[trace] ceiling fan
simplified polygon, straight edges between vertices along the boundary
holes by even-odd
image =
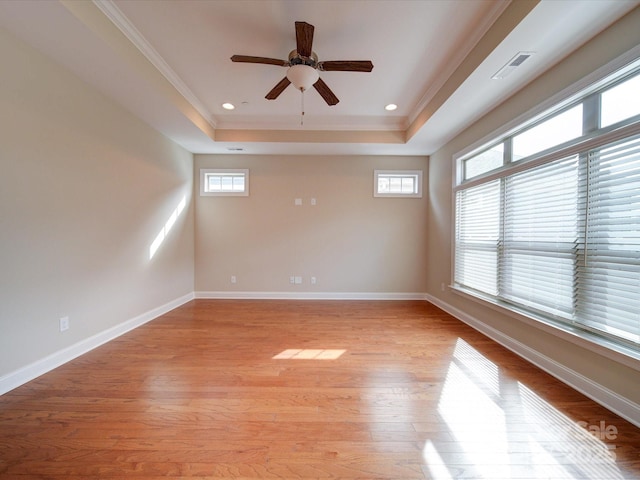
[[[290,52],[287,60],[283,60],[271,58],[241,55],[232,55],[231,60],[235,62],[265,64],[285,67],[289,67],[286,76],[266,95],[265,99],[274,100],[292,83],[299,90],[303,92],[313,86],[326,102],[330,106],[338,104],[339,100],[327,85],[319,76],[319,71],[371,72],[373,65],[371,61],[319,61],[316,53],[312,51],[312,47],[314,32],[314,26],[305,22],[295,21],[296,37],[296,49]]]

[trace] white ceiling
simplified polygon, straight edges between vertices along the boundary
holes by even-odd
[[[639,0],[543,0],[539,3],[495,0],[168,0],[96,0],[89,2],[24,0],[19,2],[0,1],[0,25],[68,68],[176,142],[195,153],[230,153],[230,147],[251,154],[373,154],[426,155],[435,151],[455,135],[636,6]],[[294,21],[305,21],[315,26],[313,49],[321,60],[371,60],[375,66],[371,73],[321,72],[321,76],[341,101],[330,108],[312,88],[304,94],[304,125],[300,125],[301,93],[290,86],[274,101],[263,97],[287,73],[284,67],[230,62],[233,53],[285,59],[295,47]],[[536,52],[527,62],[502,81],[490,77],[520,51]],[[527,5],[536,5],[523,20],[509,26],[508,18]],[[234,111],[225,111],[221,106],[225,101],[237,105]],[[387,103],[398,104],[396,112],[384,111]]]

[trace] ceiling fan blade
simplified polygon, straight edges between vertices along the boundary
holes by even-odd
[[[336,105],[339,101],[339,100],[327,85],[320,77],[315,84],[314,82],[313,86],[322,97],[329,106]]]
[[[273,100],[277,98],[289,85],[291,83],[289,79],[286,77],[284,77],[265,97],[266,99]]]
[[[350,61],[328,61],[318,62],[318,68],[323,71],[340,71],[363,72],[371,72],[373,68],[373,65],[371,61]]]
[[[234,55],[230,58],[233,62],[252,63],[263,64],[267,64],[281,66],[289,66],[289,62],[283,60],[271,58],[240,55]]]
[[[314,26],[305,22],[295,22],[297,51],[300,56],[307,57],[311,57],[312,51],[312,47],[314,31]]]

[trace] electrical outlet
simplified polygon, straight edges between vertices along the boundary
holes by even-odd
[[[295,284],[302,284],[303,282],[302,277],[300,276],[295,276],[294,281]]]
[[[63,332],[69,329],[70,326],[69,321],[69,317],[67,316],[60,318],[59,322],[59,326],[60,332]]]
[[[310,283],[313,285],[315,285],[317,282],[317,280],[315,276],[312,276],[310,279]]]
[[[295,283],[295,278],[294,276],[290,276],[290,284],[295,284],[296,282]]]
[[[236,284],[237,282],[237,277],[234,275],[232,275],[231,278],[231,282],[232,284]]]

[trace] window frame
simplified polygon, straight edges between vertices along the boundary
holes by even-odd
[[[640,134],[640,115],[634,115],[605,127],[600,127],[600,95],[631,77],[640,76],[640,47],[631,52],[590,75],[586,79],[555,95],[535,109],[516,118],[500,129],[453,156],[455,166],[452,189],[452,209],[453,213],[452,230],[451,284],[453,292],[465,295],[496,308],[504,313],[545,329],[551,327],[555,333],[561,332],[568,334],[567,338],[598,345],[610,352],[620,353],[635,360],[640,360],[640,342],[627,340],[622,336],[610,335],[603,331],[592,330],[582,323],[568,321],[564,318],[536,311],[510,302],[493,295],[475,291],[457,283],[457,214],[459,192],[497,180],[503,181],[509,177],[523,171],[532,170],[571,155],[585,155],[593,150]],[[511,142],[513,137],[541,123],[574,107],[580,102],[583,106],[583,130],[581,136],[520,159],[513,160]],[[465,163],[504,142],[505,156],[503,165],[470,178],[465,178]],[[640,369],[638,365],[632,361],[634,367]],[[505,221],[501,211],[501,222]],[[499,266],[496,275],[500,275]]]
[[[200,171],[200,196],[249,196],[249,169],[226,169],[202,168]],[[244,188],[242,191],[234,190],[208,191],[207,186],[207,176],[219,176],[242,177],[244,181]]]
[[[373,196],[377,198],[422,198],[423,194],[423,170],[380,170],[376,169],[374,172],[374,191]],[[379,181],[380,177],[412,178],[415,182],[415,187],[413,193],[387,192],[381,192],[379,189]]]

